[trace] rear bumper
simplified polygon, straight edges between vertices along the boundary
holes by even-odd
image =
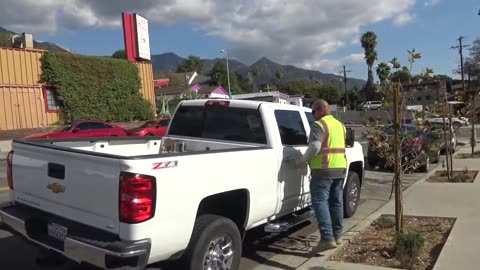
[[[24,205],[16,204],[5,204],[0,206],[0,226],[13,234],[18,236],[29,242],[57,252],[79,263],[83,262],[107,269],[126,265],[143,269],[147,264],[151,247],[151,243],[148,239],[137,241],[121,241],[117,236],[107,232],[55,216]],[[48,235],[47,227],[49,222],[53,222],[67,228],[68,232],[64,240],[62,241]]]

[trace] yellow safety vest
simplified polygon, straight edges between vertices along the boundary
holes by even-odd
[[[347,163],[345,150],[346,132],[345,126],[339,121],[331,115],[323,116],[319,121],[314,122],[322,128],[322,141],[321,148],[317,156],[310,160],[309,165],[311,169],[322,169],[345,168],[347,167]]]

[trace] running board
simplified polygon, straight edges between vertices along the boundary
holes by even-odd
[[[272,233],[284,232],[297,225],[301,223],[314,216],[314,211],[312,210],[308,210],[302,214],[294,214],[283,217],[278,220],[267,223],[264,228],[265,232]]]

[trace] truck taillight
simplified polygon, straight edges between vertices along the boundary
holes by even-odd
[[[156,186],[156,181],[155,177],[151,176],[121,172],[120,177],[119,204],[119,216],[120,222],[131,224],[143,222],[153,217],[155,212]]]
[[[12,170],[13,164],[13,151],[10,151],[7,156],[7,183],[10,189],[13,190],[13,174]]]

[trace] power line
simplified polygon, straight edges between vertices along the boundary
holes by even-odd
[[[349,109],[349,103],[347,89],[347,79],[346,75],[347,71],[348,73],[352,71],[350,70],[346,70],[346,66],[344,65],[343,65],[343,75],[344,87],[345,91],[346,103],[347,109]],[[338,71],[341,73],[342,71]]]

